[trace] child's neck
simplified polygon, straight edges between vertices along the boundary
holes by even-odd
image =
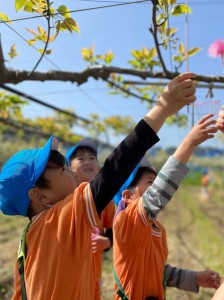
[[[34,222],[38,221],[36,220],[40,218],[39,217],[48,209],[43,209],[45,210],[42,210],[30,217],[32,218],[30,219],[31,221],[31,226]]]

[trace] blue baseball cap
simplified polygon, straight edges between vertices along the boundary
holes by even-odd
[[[129,176],[125,182],[121,187],[120,189],[114,197],[113,199],[115,204],[118,205],[122,198],[122,194],[124,190],[128,189],[129,186],[135,177],[137,172],[139,168],[139,164],[138,164]]]
[[[85,138],[81,140],[75,145],[71,148],[70,148],[66,154],[66,162],[69,167],[70,163],[70,159],[71,157],[77,149],[82,147],[89,148],[94,152],[97,157],[97,143],[90,138]]]
[[[139,169],[140,168],[145,167],[149,167],[151,169],[150,165],[145,157],[143,157],[139,164],[138,164],[129,176],[125,182],[117,193],[114,197],[113,199],[115,204],[118,205],[122,198],[122,194],[124,190],[128,189],[135,178],[136,175]],[[156,170],[155,173],[156,175]]]
[[[203,168],[202,171],[203,176],[204,175],[208,174],[208,169],[207,168]]]
[[[22,150],[13,155],[4,165],[0,173],[0,209],[4,214],[9,215],[19,215],[26,216],[27,211],[30,203],[30,199],[28,193],[31,188],[33,188],[36,182],[44,171],[48,161],[50,154],[51,150],[58,150],[58,141],[56,137],[52,136],[48,141],[43,148],[32,149]]]

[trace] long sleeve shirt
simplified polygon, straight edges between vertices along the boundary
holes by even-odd
[[[148,149],[152,147],[156,143],[160,140],[156,134],[144,120],[141,120],[134,129],[119,145],[105,161],[104,165],[100,172],[97,176],[90,184],[91,189],[98,213],[100,213],[109,202],[115,195],[131,173],[143,157]]]
[[[96,278],[95,266],[92,253],[91,244],[91,236],[92,228],[100,224],[99,216],[102,211],[115,195],[134,168],[142,158],[147,150],[151,147],[159,140],[154,131],[150,128],[146,122],[141,120],[135,128],[113,152],[105,162],[104,166],[96,178],[90,183],[83,183],[76,188],[74,192],[37,216],[30,226],[26,238],[26,249],[25,280],[28,299],[48,300],[50,299],[59,300],[63,299],[72,300],[94,299]],[[15,273],[15,289],[13,300],[21,300],[21,286],[17,267]]]
[[[171,156],[161,170],[154,182],[146,191],[142,197],[132,202],[122,211],[118,214],[114,222],[114,265],[117,276],[126,295],[131,300],[144,300],[148,297],[155,297],[162,300],[164,296],[164,288],[163,284],[165,263],[166,263],[168,251],[166,245],[165,228],[156,219],[159,212],[168,204],[179,185],[186,175],[189,169],[183,164]],[[114,299],[118,300],[120,296],[116,295]]]
[[[197,272],[192,270],[184,269],[180,269],[167,264],[165,268],[166,276],[166,285],[170,287],[176,287],[176,288],[184,290],[193,292],[198,293],[199,289],[199,285],[198,287],[197,282],[196,276]]]

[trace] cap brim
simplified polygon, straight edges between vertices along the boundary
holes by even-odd
[[[66,158],[65,156],[66,160],[67,166],[70,166],[70,159],[72,155],[75,151],[77,147],[77,145],[74,146],[68,150],[67,154],[66,152]]]
[[[117,206],[122,198],[122,195],[123,191],[127,189],[133,180],[136,175],[137,172],[139,168],[139,164],[138,164],[129,176],[125,182],[117,193],[113,198],[114,201]]]
[[[41,150],[40,148],[40,153],[36,166],[34,174],[35,178],[34,179],[36,182],[38,179],[42,174],[45,169],[50,156],[51,150],[58,150],[58,140],[55,136],[51,136],[49,140],[47,142]]]
[[[58,150],[58,141],[53,135],[47,142],[43,148],[22,150],[18,152],[7,161],[3,167],[0,176],[0,208],[4,214],[11,215],[21,215],[26,216],[29,205],[30,205],[29,190],[33,188],[36,182],[44,171],[48,162],[51,150]]]

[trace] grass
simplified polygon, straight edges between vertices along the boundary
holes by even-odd
[[[219,196],[216,196],[213,190],[213,196],[210,201],[201,200],[200,188],[190,187],[186,187],[180,189],[180,190],[165,211],[160,216],[167,230],[168,243],[169,249],[169,256],[168,261],[174,266],[200,271],[207,269],[212,269],[218,272],[223,276],[224,274],[223,264],[224,258],[224,246],[223,231],[217,228],[223,227],[224,223],[224,220],[220,219],[220,215],[224,208],[224,203],[217,205],[219,203]],[[204,299],[202,300],[210,299],[215,291],[209,289],[201,288],[198,294],[184,292],[170,287],[167,292],[167,300],[186,299],[194,300]],[[219,195],[219,190],[216,194]]]
[[[223,184],[221,179],[220,184],[212,186],[212,197],[210,201],[203,201],[200,197],[200,187],[191,185],[187,182],[181,187],[165,210],[160,214],[159,219],[166,228],[169,251],[169,255],[168,262],[174,266],[201,271],[208,268],[220,272],[221,276],[224,276],[224,218],[222,217],[224,209],[223,194],[222,188]],[[13,273],[16,256],[18,242],[21,233],[27,222],[24,218],[14,217],[8,217],[0,215],[0,221],[1,225],[0,230],[0,300],[7,300],[11,298],[13,287]],[[112,270],[113,270],[112,255],[112,250],[104,253],[103,269],[102,300],[109,300],[113,299],[113,286],[114,284]],[[210,300],[215,290],[201,288],[198,294],[181,291],[174,288],[167,288],[167,300]]]
[[[13,288],[13,275],[14,267],[16,259],[18,243],[21,234],[24,227],[27,222],[26,218],[20,217],[14,217],[4,216],[0,213],[0,225],[1,223],[0,232],[0,266],[1,264],[0,273],[0,299],[5,300],[10,298],[12,294]]]

